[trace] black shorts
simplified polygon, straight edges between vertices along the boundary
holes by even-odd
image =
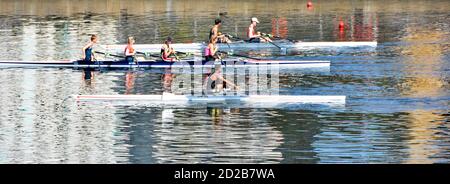
[[[256,38],[252,38],[248,40],[248,42],[253,43],[261,43],[261,39],[258,37],[254,37]]]
[[[210,55],[211,56],[205,56],[205,61],[215,61],[215,58],[214,57]]]
[[[134,62],[134,56],[126,56],[125,59],[125,61],[129,63],[129,64],[133,64]]]

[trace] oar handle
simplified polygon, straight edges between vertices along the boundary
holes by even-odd
[[[180,61],[179,57],[177,55],[175,51],[174,53],[173,53],[177,61]]]
[[[235,36],[234,36],[230,34],[225,33],[222,35],[224,35],[229,38],[237,40],[245,40],[239,37]]]
[[[183,54],[186,55],[190,55],[190,53],[185,52],[175,51],[175,53]]]

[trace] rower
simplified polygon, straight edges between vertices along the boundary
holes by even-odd
[[[232,87],[237,90],[241,89],[237,85],[230,81],[225,79],[223,76],[221,67],[222,68],[221,64],[216,64],[214,68],[210,69],[213,71],[206,77],[205,82],[206,87],[205,88],[207,93],[210,93],[211,91],[215,92],[219,92],[223,91],[224,88],[228,88],[226,87],[228,86]]]
[[[125,62],[126,60],[129,64],[133,64],[135,59],[136,50],[134,49],[133,45],[135,42],[134,38],[132,37],[128,37],[128,43],[126,47],[124,52],[125,56]]]
[[[83,53],[83,60],[87,63],[89,63],[95,60],[94,53],[92,50],[93,50],[93,46],[97,43],[98,40],[96,35],[91,35],[90,42],[82,49]]]
[[[171,45],[172,41],[172,38],[170,37],[168,37],[164,43],[164,45],[162,46],[160,54],[161,54],[161,59],[164,61],[168,61],[172,62],[176,60],[178,58],[173,58],[169,56],[177,54],[175,52],[175,51]]]
[[[212,38],[216,37],[217,39],[217,43],[231,43],[231,40],[226,37],[227,36],[219,32],[219,28],[221,27],[222,23],[221,24],[221,19],[215,19],[215,25],[211,28],[209,36],[209,41]]]
[[[256,17],[252,17],[254,18],[251,18],[251,23],[249,27],[248,28],[247,32],[248,42],[253,43],[269,42],[273,42],[272,41],[270,38],[266,38],[261,35],[261,33],[256,31],[257,22],[258,23],[259,23],[258,19]]]
[[[217,53],[218,49],[217,42],[217,37],[212,37],[209,42],[208,46],[205,48],[204,53],[205,57],[205,61],[215,61],[217,59],[221,59],[221,58]]]

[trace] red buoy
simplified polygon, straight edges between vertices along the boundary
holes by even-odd
[[[343,30],[345,26],[344,22],[341,20],[339,23],[339,29]]]
[[[310,8],[313,6],[312,2],[310,1],[307,2],[307,7]]]

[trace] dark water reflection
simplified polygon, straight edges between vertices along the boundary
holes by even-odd
[[[0,69],[0,163],[368,163],[450,163],[449,107],[450,95],[449,33],[450,3],[446,1],[395,1],[386,6],[384,1],[318,1],[312,10],[306,10],[306,1],[281,1],[271,2],[249,1],[227,1],[218,7],[218,2],[182,1],[31,1],[0,1],[0,60],[41,60],[74,59],[80,57],[80,49],[91,33],[99,33],[103,44],[123,43],[127,35],[134,35],[139,43],[158,43],[170,34],[179,42],[200,42],[205,40],[211,21],[221,12],[228,12],[222,31],[243,36],[249,17],[256,16],[261,20],[261,30],[292,39],[312,41],[375,40],[379,43],[377,49],[365,50],[356,49],[295,51],[288,59],[316,59],[331,60],[332,64],[329,70],[321,71],[281,72],[280,77],[281,93],[295,95],[347,95],[347,105],[343,108],[309,106],[291,109],[263,108],[258,109],[220,106],[167,107],[146,105],[78,104],[68,97],[74,94],[159,94],[163,92],[162,71],[86,71],[67,69]],[[349,27],[342,33],[336,28],[341,17]]]

